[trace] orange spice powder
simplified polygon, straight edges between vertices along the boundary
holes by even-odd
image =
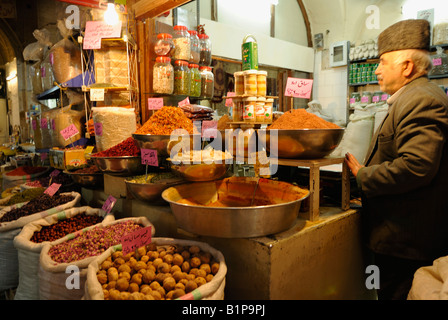
[[[339,129],[340,127],[333,123],[327,121],[314,114],[309,112],[304,109],[294,109],[286,112],[282,115],[267,128],[270,129],[284,129],[288,130],[295,129],[331,129],[335,128]]]
[[[193,123],[185,114],[179,107],[164,106],[153,114],[141,127],[136,130],[135,134],[169,135],[176,129],[184,129],[192,135],[194,128]]]

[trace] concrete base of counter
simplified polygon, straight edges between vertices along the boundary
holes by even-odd
[[[339,208],[322,207],[319,220],[313,222],[298,218],[290,229],[284,232],[266,237],[235,239],[228,239],[197,236],[178,229],[174,217],[169,206],[152,206],[140,201],[120,198],[113,209],[116,218],[135,216],[145,216],[154,224],[157,237],[181,238],[206,242],[222,252],[226,260],[228,271],[226,279],[225,298],[237,300],[264,299],[280,300],[297,299],[338,299],[351,300],[376,298],[376,292],[365,288],[366,275],[360,236],[360,213],[354,209],[343,211]],[[86,205],[100,208],[108,196],[102,191],[95,191],[83,189],[82,194]]]

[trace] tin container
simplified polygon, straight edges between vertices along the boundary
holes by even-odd
[[[242,70],[252,70],[250,69],[258,70],[258,47],[257,42],[254,36],[250,34],[249,34],[244,37],[242,45]],[[252,42],[247,40],[252,39]]]

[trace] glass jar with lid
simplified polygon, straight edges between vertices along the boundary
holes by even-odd
[[[257,101],[257,97],[252,97],[247,97],[243,99],[244,105],[244,111],[243,118],[244,122],[255,122],[255,105]]]
[[[264,122],[269,123],[271,123],[273,118],[273,105],[274,99],[272,98],[267,98],[265,103],[264,106]]]
[[[173,40],[175,48],[174,47],[173,59],[178,60],[182,60],[189,61],[190,59],[191,42],[187,27],[179,25],[175,25],[177,26],[174,26],[174,35]]]
[[[199,66],[196,64],[192,64],[192,62],[189,66],[191,78],[190,87],[190,96],[195,97],[199,97],[201,93],[201,75],[199,70]]]
[[[244,94],[244,75],[243,71],[239,71],[234,73],[235,85],[235,94],[239,96]]]
[[[165,33],[160,33],[157,35],[157,39],[154,45],[154,52],[159,56],[168,56],[170,53],[174,48],[173,38],[171,34]]]
[[[255,121],[258,122],[264,122],[264,106],[267,98],[259,96],[258,98],[257,96],[257,100],[255,104]]]
[[[361,96],[359,92],[352,92],[349,101],[350,108],[353,108],[360,103],[361,99]]]
[[[258,71],[257,74],[257,95],[260,96],[266,96],[267,80],[267,72],[265,71]]]
[[[163,94],[173,94],[174,86],[174,70],[171,64],[171,58],[164,56],[160,56],[156,58],[156,62],[153,68],[153,92]]]
[[[193,30],[189,30],[190,38],[190,61],[188,62],[195,64],[199,64],[200,58],[199,37],[198,39],[197,32],[198,31]]]
[[[247,95],[253,95],[253,96],[257,95],[257,75],[258,71],[256,70],[248,70],[244,71],[244,93]]]
[[[198,36],[199,40],[200,54],[200,59],[199,64],[202,66],[210,66],[211,64],[212,57],[211,50],[211,42],[208,35],[204,34],[199,34]]]
[[[190,70],[188,66],[188,62],[183,60],[175,60],[174,65],[174,94],[179,95],[189,95],[190,93],[190,89],[191,77]]]
[[[212,98],[214,93],[214,76],[211,70],[212,70],[211,67],[206,66],[202,66],[198,69],[200,70],[201,78],[201,93],[200,97],[203,98]]]

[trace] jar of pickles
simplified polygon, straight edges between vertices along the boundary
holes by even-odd
[[[200,54],[200,59],[199,64],[202,66],[210,66],[211,64],[212,57],[211,50],[211,42],[208,35],[204,34],[199,34],[198,36],[199,40]]]
[[[173,38],[171,34],[165,33],[160,33],[157,35],[157,39],[154,45],[154,52],[159,56],[168,56],[170,53],[174,48]]]
[[[176,60],[174,63],[174,94],[179,95],[190,95],[191,77],[190,69],[189,69],[187,61],[180,60]]]
[[[191,44],[190,35],[188,32],[187,27],[178,25],[174,26],[174,34],[173,41],[175,48],[174,47],[173,59],[178,60],[182,60],[189,61],[191,52]]]
[[[160,56],[156,58],[156,62],[153,68],[153,92],[163,94],[173,94],[174,86],[174,72],[173,67],[171,64],[171,58],[164,56]]]
[[[267,72],[265,71],[258,71],[257,74],[257,95],[260,96],[266,96],[267,80]]]
[[[203,98],[207,98],[211,99],[213,97],[214,91],[214,76],[211,70],[211,67],[205,66],[201,66],[199,69],[201,76],[201,93],[200,97]]]
[[[195,97],[199,97],[201,93],[201,75],[199,70],[199,66],[196,64],[189,64],[190,74],[191,78],[190,85],[190,96]]]
[[[244,93],[244,75],[243,71],[239,71],[234,73],[235,85],[235,94],[238,95],[243,95]]]
[[[255,106],[257,101],[257,97],[248,97],[243,99],[244,106],[244,110],[243,117],[244,122],[255,122]]]
[[[244,93],[247,95],[251,95],[256,96],[257,94],[257,75],[258,71],[251,69],[253,70],[248,70],[244,71]]]
[[[200,58],[199,37],[198,39],[197,31],[193,30],[189,30],[190,38],[190,58],[189,62],[195,64],[199,64]]]
[[[266,98],[264,97],[260,97],[260,95],[257,99],[255,106],[255,121],[258,122],[264,122],[264,107],[266,100]]]
[[[264,106],[264,122],[270,123],[271,121],[272,123],[273,115],[273,105],[274,99],[272,98],[267,98],[265,103]]]

